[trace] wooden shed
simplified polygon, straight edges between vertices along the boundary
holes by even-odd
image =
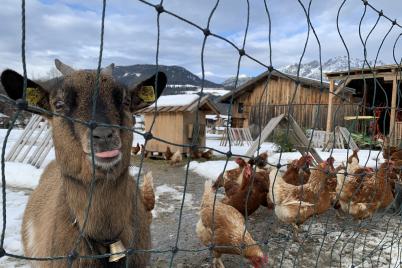
[[[193,133],[197,132],[197,126],[199,126],[199,136],[197,145],[201,146],[205,146],[206,142],[206,114],[219,114],[218,109],[208,95],[203,96],[199,101],[199,95],[193,95],[185,94],[183,95],[174,95],[162,96],[158,99],[157,106],[157,115],[152,130],[153,137],[154,136],[176,144],[191,144],[193,137]],[[155,105],[139,110],[138,113],[144,115],[145,126],[145,130],[149,131],[153,121],[155,112]],[[147,144],[146,151],[155,152],[161,153],[166,151],[168,144],[152,139]],[[172,151],[180,150],[183,153],[189,153],[189,148],[169,145]],[[198,106],[198,124],[196,124],[197,108]]]
[[[345,87],[353,87],[356,91],[355,97],[358,105],[358,113],[351,114],[358,120],[367,118],[371,118],[374,126],[371,131],[374,137],[388,137],[392,145],[399,145],[402,141],[402,92],[401,83],[402,71],[400,65],[385,65],[362,69],[362,68],[325,73],[330,82],[330,91],[334,92],[329,100],[329,106],[326,131],[330,133],[333,129],[333,125],[334,118],[338,117],[334,112],[336,108],[332,104],[337,102],[338,96],[343,92]]]
[[[299,125],[303,128],[313,128],[322,130],[326,129],[329,95],[329,83],[311,79],[284,74],[276,71],[270,72],[267,71],[256,77],[250,80],[233,91],[223,96],[220,101],[229,104],[233,96],[232,117],[232,127],[239,128],[250,128],[252,132],[257,129],[259,124],[264,127],[272,117],[276,117],[281,114],[289,112]],[[342,105],[340,100],[335,100],[333,107],[338,110],[337,120],[336,124],[343,125],[343,115],[353,114],[353,105],[350,104]],[[345,86],[345,92],[344,96],[347,101],[352,101],[353,97],[354,89]]]

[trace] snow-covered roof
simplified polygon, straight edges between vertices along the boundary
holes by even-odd
[[[161,107],[172,106],[180,106],[189,105],[191,104],[199,98],[199,96],[198,95],[180,94],[178,95],[173,95],[161,96],[157,101],[157,106]]]
[[[215,114],[219,114],[219,110],[213,102],[209,97],[209,95],[202,96],[199,101],[200,95],[191,95],[185,94],[183,95],[172,95],[162,96],[158,98],[157,104],[157,108],[158,112],[195,112],[198,108],[209,113]],[[155,104],[150,105],[150,106],[137,111],[137,113],[142,114],[152,112],[154,112],[155,108]]]

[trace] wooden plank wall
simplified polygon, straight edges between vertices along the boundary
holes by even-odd
[[[178,144],[190,144],[192,140],[188,138],[189,136],[189,124],[195,124],[195,113],[185,112],[164,112],[158,114],[154,125],[152,131],[153,136],[158,137],[170,142]],[[153,152],[165,152],[168,144],[152,139],[147,144],[146,150]],[[205,146],[206,141],[205,132],[205,112],[201,111],[199,113],[200,139],[199,137],[200,146]],[[149,131],[153,118],[153,113],[148,113],[144,115],[145,127],[146,131]],[[183,153],[188,153],[189,149],[177,146],[168,145],[173,152],[179,150]]]
[[[245,118],[244,123],[242,127],[249,127],[253,124],[258,124],[258,117],[262,117],[262,124],[265,125],[272,118],[287,112],[289,102],[293,102],[291,113],[301,127],[306,128],[313,127],[313,124],[316,119],[316,112],[320,106],[320,114],[318,119],[317,129],[325,129],[327,111],[328,97],[329,96],[327,87],[321,94],[318,88],[302,85],[296,89],[296,84],[291,80],[282,78],[273,77],[266,88],[266,82],[261,82],[255,85],[254,89],[235,100],[232,112],[233,118]],[[355,115],[356,113],[352,106],[347,104],[340,106],[341,101],[339,97],[334,97],[334,110],[340,107],[337,117],[337,124],[344,122],[339,122],[341,117],[343,121],[343,115]],[[244,103],[244,113],[238,113],[238,107],[239,103]],[[347,100],[351,102],[352,96],[347,94]],[[258,112],[260,101],[261,103],[261,113]]]
[[[313,128],[320,130],[325,130],[328,109],[328,105],[322,105],[314,104],[310,105],[296,104],[291,106],[290,114],[294,117],[296,121],[304,129]],[[287,105],[265,105],[260,107],[258,105],[251,107],[251,112],[249,116],[249,127],[260,124],[264,127],[268,123],[270,119],[284,113],[287,114],[289,106]],[[346,124],[343,116],[350,115],[355,115],[357,107],[356,105],[342,105],[336,104],[333,111],[337,111],[334,119],[335,126],[338,125],[345,126]]]

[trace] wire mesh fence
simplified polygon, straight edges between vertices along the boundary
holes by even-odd
[[[360,73],[351,69],[349,51],[339,27],[339,18],[346,0],[339,3],[337,19],[338,33],[349,59],[349,66],[343,81],[361,76],[362,80],[373,79],[372,89],[365,86],[363,95],[373,94],[372,103],[354,102],[340,88],[330,88],[326,99],[322,68],[320,39],[310,18],[311,0],[307,4],[297,1],[305,15],[308,27],[303,52],[299,58],[297,76],[287,75],[274,67],[272,57],[270,4],[263,0],[268,23],[269,61],[264,62],[250,55],[246,49],[250,17],[250,2],[245,0],[247,21],[241,46],[212,31],[210,23],[221,1],[217,0],[208,17],[207,23],[201,26],[165,8],[162,1],[157,4],[140,0],[144,4],[155,10],[157,30],[155,61],[155,75],[130,91],[114,84],[107,76],[114,66],[101,69],[107,5],[106,0],[102,1],[102,21],[100,32],[99,60],[96,72],[78,72],[60,62],[56,63],[65,76],[58,81],[58,93],[50,92],[27,78],[25,51],[25,1],[22,0],[21,12],[22,26],[21,52],[22,56],[23,76],[11,72],[2,74],[2,82],[9,96],[1,96],[1,101],[17,107],[3,142],[1,163],[2,169],[2,231],[0,241],[0,256],[30,261],[37,265],[76,267],[136,267],[157,266],[159,257],[165,260],[164,265],[170,267],[178,266],[177,257],[190,260],[196,256],[204,256],[196,263],[187,260],[187,266],[222,265],[220,256],[224,253],[245,257],[224,257],[224,261],[235,267],[251,264],[255,267],[364,267],[401,267],[401,212],[394,198],[401,191],[400,172],[402,158],[395,148],[384,146],[384,163],[380,163],[380,152],[369,149],[366,163],[360,166],[357,154],[347,149],[339,167],[334,167],[334,156],[340,157],[335,148],[335,135],[330,136],[334,144],[324,160],[314,165],[310,155],[305,155],[291,163],[284,163],[282,148],[274,162],[261,151],[266,137],[261,136],[269,118],[270,104],[264,102],[269,96],[273,78],[278,73],[292,82],[293,91],[284,112],[288,118],[298,114],[297,94],[301,84],[300,66],[310,39],[317,43],[320,62],[319,98],[308,124],[312,125],[306,151],[312,150],[314,132],[322,122],[323,115],[328,114],[327,128],[334,130],[345,107],[358,107],[374,112],[378,106],[375,101],[376,91],[387,91],[377,77],[376,63],[384,42],[392,31],[399,33],[394,43],[392,54],[395,64],[390,78],[395,85],[391,98],[385,92],[385,102],[381,107],[392,119],[389,127],[383,120],[383,128],[390,131],[383,137],[386,145],[399,138],[395,126],[400,108],[401,59],[396,48],[402,34],[400,24],[366,1],[356,1],[363,11],[359,28],[368,10],[378,13],[378,19],[366,36],[359,35],[364,50],[365,62]],[[153,136],[153,129],[158,116],[157,101],[166,83],[166,76],[159,71],[160,16],[170,16],[199,30],[203,38],[200,58],[203,82],[197,104],[194,126],[204,125],[198,114],[204,89],[205,73],[204,58],[207,40],[216,38],[231,46],[238,54],[235,88],[237,87],[242,61],[246,58],[266,69],[267,74],[259,100],[252,110],[258,145],[254,156],[242,155],[232,151],[232,143],[228,134],[228,151],[199,145],[199,136],[204,131],[197,127],[193,128],[192,142],[187,144],[175,144],[161,136]],[[195,182],[190,169],[192,157],[186,159],[184,176],[179,178],[182,192],[179,202],[174,235],[168,244],[151,241],[152,231],[148,205],[146,183],[140,184],[146,151],[142,151],[134,184],[129,177],[130,152],[133,133],[145,140],[144,148],[152,140],[193,151],[211,150],[225,159],[224,169],[214,184]],[[31,198],[30,215],[26,216],[22,232],[25,255],[17,255],[8,251],[5,242],[7,227],[7,178],[5,174],[5,153],[9,136],[17,119],[24,110],[51,118],[58,167],[48,167],[44,178],[59,178],[58,185],[43,179]],[[367,59],[366,42],[380,20],[388,21],[389,27],[378,47],[377,56],[372,66]],[[148,105],[155,105],[152,123],[145,133],[133,130],[128,114]],[[186,209],[186,203],[191,195],[197,196],[200,212]],[[292,120],[286,120],[283,133],[286,139],[291,138]],[[233,112],[235,94],[231,94],[228,108],[229,122]],[[35,199],[62,202],[55,206],[46,207]],[[250,217],[256,204],[268,207]],[[186,244],[188,237],[197,235],[201,242]],[[375,168],[367,167],[370,155],[375,158]],[[75,92],[76,80],[87,86]],[[224,186],[226,193],[223,199],[219,194],[218,186]],[[80,153],[67,150],[72,144],[84,152]],[[119,140],[113,144],[101,143],[108,138]],[[56,225],[47,230],[43,221],[48,221]],[[239,167],[231,170],[230,163],[234,158]],[[338,101],[332,108],[327,102],[336,97]],[[53,209],[52,213],[44,213],[43,207]],[[235,191],[230,193],[228,185],[232,182]],[[360,109],[352,109],[358,119]],[[83,105],[90,107],[89,111],[81,110]],[[352,122],[347,129],[356,129]],[[74,165],[80,166],[80,170],[74,170]],[[110,157],[113,161],[101,162]],[[230,123],[225,130],[229,134]]]

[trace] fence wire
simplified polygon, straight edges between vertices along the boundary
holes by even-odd
[[[209,255],[210,264],[213,265],[213,251],[223,247],[239,247],[242,256],[246,248],[254,245],[245,245],[246,232],[251,229],[252,224],[246,209],[242,244],[236,246],[211,243],[210,245],[194,248],[180,247],[184,208],[189,181],[191,156],[187,160],[176,235],[173,244],[167,248],[127,248],[125,252],[87,255],[81,255],[77,248],[84,238],[89,211],[92,205],[96,179],[95,173],[96,167],[92,131],[97,127],[105,127],[132,132],[143,137],[146,145],[152,139],[166,144],[193,150],[211,150],[225,157],[225,164],[222,172],[228,171],[228,162],[235,157],[254,159],[253,157],[233,153],[230,135],[228,135],[229,149],[225,152],[211,147],[199,145],[200,128],[196,127],[191,144],[178,144],[153,135],[152,131],[158,114],[157,109],[158,101],[153,104],[155,108],[151,125],[148,131],[143,133],[126,126],[96,122],[95,116],[101,81],[100,77],[102,61],[104,34],[105,30],[104,24],[107,10],[106,0],[102,0],[102,10],[98,64],[96,72],[96,83],[93,96],[92,117],[89,121],[69,117],[56,112],[29,105],[26,99],[27,85],[27,78],[25,48],[26,25],[25,0],[21,0],[21,50],[24,82],[22,99],[13,100],[6,96],[1,96],[0,101],[14,106],[16,111],[12,118],[4,140],[1,154],[2,184],[2,229],[0,243],[0,257],[6,256],[35,262],[65,260],[71,268],[80,259],[101,259],[123,253],[127,256],[143,253],[157,254],[170,254],[169,267],[173,267],[175,258],[181,252],[199,253]],[[5,240],[7,221],[7,205],[5,166],[5,153],[10,134],[17,120],[23,111],[33,112],[56,117],[61,117],[69,122],[87,127],[90,132],[92,179],[88,189],[89,194],[82,227],[71,251],[62,256],[31,257],[13,254],[5,250]],[[391,212],[389,208],[377,212],[366,220],[356,222],[350,217],[345,219],[337,225],[333,223],[336,210],[332,205],[328,212],[319,216],[314,216],[303,224],[305,234],[297,244],[293,243],[291,236],[292,231],[286,230],[285,234],[274,234],[265,227],[262,237],[253,237],[258,239],[255,245],[261,246],[264,252],[268,253],[270,267],[283,267],[298,266],[302,267],[345,266],[343,258],[351,258],[345,263],[351,267],[379,266],[400,267],[402,263],[401,227],[402,219],[400,211]],[[266,69],[268,73],[257,108],[258,114],[262,115],[262,107],[269,104],[263,101],[269,97],[272,77],[275,72],[293,81],[294,86],[291,98],[287,106],[287,116],[294,116],[295,99],[300,88],[300,69],[309,43],[313,42],[317,43],[320,72],[320,93],[317,114],[307,150],[311,148],[321,109],[325,104],[323,98],[325,90],[323,78],[322,51],[320,39],[310,18],[310,12],[313,1],[309,1],[307,5],[301,1],[297,1],[305,15],[307,32],[302,54],[298,60],[297,76],[287,75],[274,67],[272,56],[270,4],[263,0],[267,22],[268,43],[267,52],[269,59],[267,64],[248,53],[246,48],[250,19],[250,0],[244,1],[246,6],[246,22],[241,46],[238,46],[223,36],[211,31],[211,21],[221,1],[217,0],[210,12],[205,27],[164,8],[163,0],[156,4],[143,0],[138,1],[155,10],[157,34],[155,60],[155,73],[158,74],[159,69],[160,35],[161,31],[160,16],[170,16],[199,30],[200,34],[204,36],[200,56],[202,85],[198,100],[194,125],[199,126],[199,113],[205,85],[205,65],[204,60],[205,46],[210,38],[216,38],[230,45],[238,54],[235,88],[237,88],[242,60],[246,58]],[[364,63],[362,67],[362,77],[364,85],[363,97],[369,94],[366,84],[367,74],[363,74],[363,69],[367,67],[374,80],[374,97],[379,89],[386,95],[386,105],[381,107],[389,112],[393,109],[400,112],[401,86],[400,88],[402,58],[398,59],[396,48],[402,34],[402,27],[397,20],[389,17],[366,0],[361,0],[363,12],[359,24],[359,37],[363,47]],[[384,43],[392,31],[399,33],[393,45],[392,55],[399,72],[395,74],[398,102],[394,108],[387,96],[386,90],[376,77],[375,68]],[[384,20],[389,23],[389,28],[382,38],[377,50],[374,64],[371,66],[367,58],[367,42],[379,23]],[[356,104],[356,120],[359,115],[359,108],[374,111],[377,107],[374,102],[367,104],[363,101],[356,103],[347,99],[344,91],[340,93],[331,90],[329,94],[339,98],[341,102],[333,112],[332,129],[336,127],[335,122],[341,105]],[[336,20],[337,31],[346,52],[348,60],[347,81],[351,72],[349,49],[345,41],[339,22],[346,0],[339,4]],[[378,17],[366,37],[361,33],[362,23],[368,10],[377,13]],[[281,168],[289,164],[282,164],[283,152],[280,147],[278,163],[267,163],[270,167],[278,169],[274,180],[270,182],[269,191],[273,191]],[[247,207],[255,180],[258,167],[254,166],[245,201]],[[261,146],[264,141],[261,136],[264,126],[260,115],[258,122],[258,145],[256,155],[260,154]],[[140,176],[145,158],[145,149],[141,154],[135,192],[139,195]],[[230,123],[233,112],[234,95],[232,93],[227,111]],[[212,219],[216,216],[216,205],[219,199],[215,190],[212,211]],[[349,162],[345,162],[345,171],[335,173],[347,176],[354,176],[359,174],[347,174]],[[138,205],[135,197],[134,212],[134,220],[138,219]],[[329,157],[334,154],[336,139],[334,134]],[[290,136],[291,124],[288,119],[286,126],[286,137]],[[216,221],[212,220],[212,238],[216,233]],[[301,217],[302,201],[299,201],[297,218]],[[272,214],[274,226],[280,224],[274,213]],[[379,258],[386,255],[389,264],[384,264]],[[392,260],[392,250],[397,250],[397,260]],[[377,176],[378,169],[364,174]],[[368,155],[371,156],[374,144],[372,139]],[[248,265],[242,257],[241,267]],[[372,192],[370,201],[374,200],[376,192]],[[305,264],[306,258],[304,254],[309,254],[309,262]],[[226,132],[229,133],[230,124],[226,124]],[[127,257],[125,267],[131,267]],[[317,194],[314,206],[319,203]],[[370,241],[376,238],[375,247]],[[139,237],[134,236],[131,245]],[[349,147],[346,158],[351,155]],[[157,88],[157,77],[153,88]],[[375,156],[378,164],[379,152]],[[364,227],[370,231],[361,232]],[[365,182],[361,179],[359,187]],[[336,202],[341,194],[337,193]],[[311,172],[317,168],[310,167]],[[354,122],[349,128],[353,128]],[[348,145],[351,139],[349,135]],[[368,158],[364,166],[368,164]],[[303,195],[303,183],[301,189]],[[362,248],[361,252],[356,248]]]

